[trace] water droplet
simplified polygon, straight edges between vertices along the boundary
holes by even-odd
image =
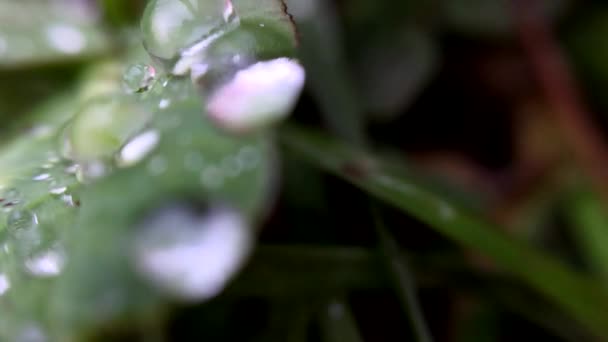
[[[168,163],[166,159],[164,157],[160,156],[155,156],[148,162],[147,167],[148,170],[152,175],[157,176],[162,174],[167,171],[168,167]]]
[[[159,108],[161,109],[165,109],[169,107],[171,103],[171,100],[167,99],[162,99],[159,103]]]
[[[145,48],[153,58],[160,61],[168,70],[177,75],[184,75],[190,70],[190,66],[204,60],[204,52],[211,43],[222,35],[238,26],[239,19],[230,0],[192,0],[188,1],[170,0],[151,0],[147,6],[141,24]]]
[[[0,204],[4,209],[9,210],[11,209],[20,203],[22,199],[20,193],[14,188],[6,188],[0,195]]]
[[[148,154],[154,150],[160,141],[160,135],[158,131],[150,130],[136,136],[132,139],[121,149],[117,158],[117,164],[122,167],[128,167],[136,164],[145,158]]]
[[[265,27],[265,24],[264,23],[260,23],[259,26],[260,27]]]
[[[54,130],[52,126],[46,125],[37,125],[29,129],[29,135],[34,138],[42,138],[47,137],[53,134]]]
[[[25,266],[27,270],[31,275],[39,277],[53,277],[59,275],[61,272],[65,263],[65,256],[63,251],[59,248],[55,247],[29,258],[25,262]]]
[[[8,50],[8,44],[5,38],[1,36],[0,37],[0,56],[4,55]]]
[[[0,296],[4,295],[10,288],[11,286],[8,276],[4,273],[0,273]]]
[[[43,181],[47,180],[51,178],[51,175],[48,173],[44,173],[37,175],[33,177],[33,180],[36,181]]]
[[[79,165],[76,172],[76,176],[77,180],[81,183],[88,183],[104,176],[109,172],[109,166],[101,161],[93,161],[89,162],[85,162]]]
[[[221,169],[215,166],[211,165],[205,168],[201,173],[200,182],[201,180],[202,185],[210,189],[215,189],[219,188],[223,185],[224,179]]]
[[[238,153],[237,158],[240,164],[242,165],[243,169],[248,170],[256,168],[259,164],[261,159],[261,153],[259,149],[255,147],[249,146],[244,146]]]
[[[341,319],[344,315],[345,311],[344,305],[338,301],[334,301],[329,304],[328,309],[328,313],[331,318],[337,320]]]
[[[148,65],[140,64],[136,64],[128,67],[123,75],[123,87],[127,93],[138,93],[143,92],[149,90],[154,83],[156,75],[156,71],[153,66]]]
[[[452,220],[455,216],[455,211],[448,203],[441,201],[440,200],[439,207],[439,214],[441,218],[447,221],[448,220]]]
[[[54,187],[49,190],[50,193],[54,195],[59,195],[63,194],[67,191],[67,187],[65,186],[61,186],[57,187]]]
[[[79,165],[77,164],[73,164],[65,168],[65,172],[69,174],[76,174],[79,168]]]
[[[65,194],[61,196],[61,200],[67,205],[70,207],[74,207],[75,205],[75,203],[73,199],[73,196],[68,194]]]
[[[188,206],[175,205],[156,211],[143,223],[135,244],[135,264],[138,271],[157,286],[164,289],[176,297],[186,300],[200,300],[215,297],[238,270],[250,252],[252,240],[251,231],[241,215],[232,209],[224,208],[214,208],[203,214]]]
[[[177,141],[178,145],[186,147],[191,145],[193,141],[193,137],[192,133],[188,132],[184,132],[177,137]]]
[[[184,158],[184,166],[186,170],[194,172],[198,172],[203,168],[204,164],[204,159],[203,157],[199,152],[195,151],[190,151],[188,152],[187,152]]]
[[[242,172],[243,168],[243,166],[240,159],[239,158],[231,157],[227,157],[222,161],[221,166],[223,173],[227,175],[229,177],[236,177]]]
[[[279,58],[269,61],[259,62],[237,72],[231,80],[213,92],[207,104],[207,111],[210,118],[222,128],[238,133],[246,132],[273,124],[288,115],[295,105],[304,86],[305,74],[303,67],[296,61],[288,58]]]
[[[19,209],[11,212],[7,219],[7,226],[8,230],[18,238],[23,234],[31,230],[38,225],[38,219],[36,214],[29,210],[25,209]]]
[[[46,30],[46,35],[49,45],[59,51],[66,54],[76,54],[82,51],[86,46],[87,42],[85,36],[78,28],[64,24],[56,24],[48,27]]]
[[[49,342],[44,332],[41,327],[37,324],[33,323],[27,323],[21,330],[18,335],[14,337],[14,342]]]
[[[29,210],[20,208],[17,208],[11,212],[7,219],[7,232],[9,237],[15,242],[13,245],[21,255],[26,255],[30,253],[39,246],[42,240],[41,233],[38,227],[38,218],[36,214]]]

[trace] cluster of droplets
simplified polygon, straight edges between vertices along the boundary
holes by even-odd
[[[71,186],[77,182],[73,166],[51,153],[43,164],[39,167],[38,172],[33,175],[27,185],[23,184],[23,190],[13,187],[0,189],[0,205],[2,209],[2,218],[5,219],[4,230],[0,231],[0,261],[11,255],[21,262],[21,269],[24,273],[34,277],[43,278],[53,277],[59,275],[63,269],[66,259],[61,242],[54,233],[43,227],[38,211],[48,211],[62,207],[68,210],[77,206],[79,202],[71,192]],[[3,266],[0,262],[0,296],[10,290],[11,284],[9,273],[2,270]],[[33,202],[30,197],[44,196],[45,194],[50,197],[49,201],[38,203]]]
[[[271,31],[251,31],[250,27],[241,25],[241,20],[231,0],[154,0],[149,2],[142,20],[142,28],[145,47],[152,58],[169,74],[175,77],[189,76],[205,99],[207,106],[206,111],[212,120],[221,128],[234,133],[244,133],[270,125],[285,117],[293,108],[303,88],[305,77],[304,70],[297,61],[284,57],[278,56],[274,59],[259,61],[255,55],[256,48],[249,46],[256,43],[256,35],[264,35]],[[131,89],[136,91],[142,89],[141,84],[142,78],[136,81],[129,82]],[[146,70],[139,68],[130,69],[129,75],[144,75]],[[258,28],[266,28],[265,23],[257,23]]]

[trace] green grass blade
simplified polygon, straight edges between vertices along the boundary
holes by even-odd
[[[284,131],[282,136],[285,146],[293,153],[348,181],[373,196],[417,218],[445,236],[469,248],[482,253],[490,258],[500,267],[556,304],[599,336],[608,336],[608,295],[604,289],[590,279],[568,268],[557,260],[537,251],[533,247],[504,235],[498,228],[478,216],[462,210],[433,193],[401,176],[400,169],[393,167],[389,167],[375,161],[369,154],[354,150],[323,135],[301,129],[291,128]]]

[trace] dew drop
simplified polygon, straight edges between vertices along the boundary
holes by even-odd
[[[65,263],[65,256],[62,250],[56,247],[44,252],[29,258],[25,261],[26,270],[33,276],[46,278],[56,276],[60,274]]]
[[[88,183],[100,178],[104,177],[109,171],[109,166],[102,161],[91,161],[89,162],[84,162],[80,164],[76,171],[76,176],[77,180],[81,183]]]
[[[48,180],[52,177],[51,176],[49,173],[44,173],[37,175],[33,177],[33,180],[36,181],[43,181]]]
[[[142,64],[136,64],[128,67],[123,75],[123,87],[127,93],[138,93],[143,92],[149,90],[154,83],[156,74],[156,70],[153,66]]]
[[[13,244],[20,254],[28,254],[40,245],[42,239],[40,230],[38,228],[38,218],[36,214],[29,210],[20,208],[16,208],[15,210],[11,211],[7,219],[7,231],[8,235],[15,243]]]
[[[243,169],[243,167],[240,159],[238,158],[231,157],[227,157],[222,161],[221,166],[223,173],[227,175],[229,177],[236,177],[240,174]]]
[[[15,237],[19,238],[26,232],[30,231],[38,225],[38,219],[36,214],[29,210],[25,209],[19,209],[11,212],[7,219],[7,227],[9,231],[13,233]]]
[[[211,165],[206,167],[201,173],[200,182],[201,180],[202,185],[210,189],[216,189],[222,186],[224,182],[224,178],[221,169],[215,166]]]
[[[148,2],[142,19],[141,26],[145,48],[152,57],[160,62],[169,71],[178,75],[185,75],[193,64],[202,61],[206,48],[215,40],[238,26],[239,18],[230,0],[191,0],[187,1],[173,0],[153,0]]]
[[[139,273],[156,285],[176,297],[185,300],[200,300],[212,298],[221,292],[227,283],[240,268],[250,251],[252,242],[251,231],[241,215],[236,211],[223,207],[213,208],[202,214],[193,208],[181,205],[174,205],[155,212],[143,224],[135,242],[134,264]]]
[[[167,159],[161,156],[156,156],[151,159],[150,160],[147,165],[147,169],[152,175],[157,176],[158,176],[166,172],[168,168],[168,164]]]
[[[49,190],[50,193],[54,195],[59,195],[63,194],[67,191],[67,187],[65,186],[61,186],[57,187],[54,187]]]
[[[167,99],[161,99],[159,103],[159,108],[162,109],[167,109],[171,104],[171,100]]]
[[[10,288],[11,286],[10,281],[8,277],[5,273],[0,273],[0,296],[4,295]]]
[[[242,165],[243,169],[248,170],[256,168],[259,164],[261,159],[261,153],[258,148],[250,146],[244,146],[238,153],[237,157],[238,162]]]
[[[117,158],[117,164],[121,167],[127,167],[135,165],[146,157],[150,153],[154,150],[160,141],[160,135],[158,131],[154,130],[150,130],[136,136],[132,139],[121,149]]]
[[[184,166],[186,170],[193,172],[198,172],[203,168],[204,164],[204,159],[202,155],[198,152],[196,151],[190,151],[188,152],[187,152],[184,158]]]
[[[72,26],[61,24],[56,24],[46,28],[46,34],[49,45],[59,51],[66,54],[76,54],[81,52],[86,46],[86,38],[80,30]]]
[[[278,58],[269,61],[259,62],[238,71],[233,78],[212,93],[207,104],[207,112],[210,118],[219,126],[229,131],[240,133],[246,132],[273,124],[287,116],[295,105],[303,88],[305,79],[305,72],[303,68],[297,61],[287,58]]]
[[[61,196],[61,200],[68,206],[70,207],[74,207],[75,205],[75,203],[73,199],[73,196],[68,194],[65,194]]]
[[[5,38],[1,36],[0,37],[0,56],[4,55],[8,50],[8,44]]]
[[[13,342],[49,342],[44,332],[41,327],[37,324],[33,323],[29,323],[22,327],[20,332],[14,338]]]
[[[442,219],[448,221],[448,220],[452,220],[455,216],[455,212],[453,208],[448,204],[442,201],[440,201],[439,206],[439,214]]]

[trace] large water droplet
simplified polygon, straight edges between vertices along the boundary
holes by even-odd
[[[259,62],[237,72],[233,78],[213,92],[208,101],[207,111],[211,119],[223,128],[237,133],[246,132],[273,124],[288,115],[295,105],[303,88],[305,79],[305,73],[303,68],[297,61],[286,58],[280,58],[268,61]]]
[[[129,93],[138,93],[146,91],[150,89],[154,82],[156,74],[156,70],[152,66],[143,64],[136,64],[128,67],[123,75],[123,88]]]
[[[184,74],[189,70],[191,65],[197,63],[210,43],[238,25],[239,19],[230,0],[151,0],[147,6],[141,24],[145,48],[153,57],[161,62],[169,71],[179,74]],[[176,64],[181,64],[178,68],[174,71]]]
[[[199,300],[211,298],[218,294],[238,270],[251,250],[251,231],[241,215],[234,210],[222,207],[212,209],[202,214],[193,208],[186,205],[174,205],[155,212],[143,223],[135,244],[135,265],[138,271],[157,286],[164,289],[176,297],[188,300]]]

